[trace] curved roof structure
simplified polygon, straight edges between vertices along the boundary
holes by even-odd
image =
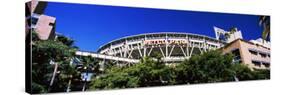
[[[211,37],[204,35],[190,33],[178,32],[156,32],[154,33],[146,33],[135,35],[127,36],[113,40],[101,46],[100,47],[97,52],[99,52],[104,49],[110,46],[111,45],[112,45],[124,42],[127,40],[138,39],[144,39],[148,37],[149,39],[149,37],[158,36],[156,35],[161,36],[159,35],[165,36],[167,35],[169,39],[172,35],[174,38],[178,37],[187,37],[185,36],[192,37],[190,36],[195,37],[202,37],[209,40],[215,41],[221,43],[226,43],[221,41],[220,41],[212,37]]]

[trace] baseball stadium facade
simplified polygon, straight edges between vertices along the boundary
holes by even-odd
[[[213,38],[208,36],[196,34],[175,32],[164,32],[148,33],[129,36],[123,37],[109,42],[101,46],[96,52],[80,51],[76,52],[76,55],[81,56],[90,56],[100,60],[100,65],[105,64],[110,61],[119,65],[129,65],[135,63],[139,63],[141,58],[146,57],[161,57],[161,60],[167,64],[174,63],[179,63],[189,58],[194,55],[209,51],[210,50],[214,50],[219,49],[223,51],[223,53],[232,53],[234,52],[230,50],[236,50],[238,49],[237,45],[232,45],[235,41],[244,39],[243,38],[240,30],[236,29],[235,32],[231,32],[215,27],[214,27],[216,38]],[[268,57],[261,56],[256,54],[257,55],[248,54],[247,51],[249,49],[243,49],[240,54],[235,53],[237,57],[234,61],[241,62],[239,63],[248,64],[249,68],[267,69],[269,68],[270,60],[270,41],[266,44],[260,42],[262,41],[250,40],[252,41],[245,41],[249,44],[240,47],[252,46],[249,50],[253,50],[253,49],[262,51],[267,52],[260,55],[267,55]],[[225,40],[221,39],[221,36],[226,36],[224,35],[228,35]],[[251,45],[261,46],[257,48]],[[247,52],[248,56],[245,56]],[[260,64],[265,64],[264,66]]]
[[[90,55],[94,57],[106,60],[110,60],[121,61],[131,63],[137,63],[140,58],[147,56],[161,56],[162,60],[167,63],[177,63],[186,59],[187,59],[193,55],[202,53],[209,50],[213,50],[221,47],[224,46],[225,42],[218,40],[214,38],[202,35],[188,33],[170,32],[159,32],[157,33],[149,33],[130,36],[125,37],[117,39],[107,43],[99,48],[97,52],[98,53],[81,52],[83,51],[81,51],[76,54],[80,55],[84,55],[85,56]]]

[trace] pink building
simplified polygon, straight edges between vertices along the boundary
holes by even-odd
[[[39,1],[35,0],[29,1],[31,2],[26,3],[26,35],[27,35],[31,32],[29,31],[33,31],[37,32],[38,35],[40,40],[54,39],[55,37],[55,28],[56,18],[54,17],[48,16],[43,14],[45,9],[47,5],[47,2]]]
[[[234,56],[234,61],[244,64],[245,64],[251,68],[251,69],[255,68],[256,69],[270,69],[270,47],[255,43],[247,41],[241,39],[237,39],[233,41],[224,46],[222,49],[224,53],[232,53]]]

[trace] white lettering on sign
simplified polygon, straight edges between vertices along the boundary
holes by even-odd
[[[169,40],[162,39],[158,39],[156,40],[146,40],[144,41],[145,45],[162,45],[167,43],[168,44],[187,44],[187,41],[184,39],[167,39]]]

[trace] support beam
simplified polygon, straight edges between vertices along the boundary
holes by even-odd
[[[127,57],[128,46],[126,44],[123,49],[125,50],[123,50],[124,52],[124,57]]]
[[[131,50],[129,54],[128,58],[132,58],[131,53],[132,55],[133,50]]]
[[[168,55],[168,51],[169,53],[168,48],[168,37],[166,33],[165,42],[165,46],[166,50],[165,48],[166,52],[165,50],[166,58]]]
[[[119,52],[121,57],[123,57],[122,49],[123,48],[119,47]]]
[[[192,49],[191,50],[190,55],[191,57],[194,49],[194,46],[192,44]]]
[[[165,57],[165,55],[161,47],[159,47],[163,57]]]
[[[187,44],[186,49],[186,54],[189,58],[190,56],[189,53],[190,55],[189,50],[189,44]]]
[[[148,55],[149,57],[154,47],[152,47],[148,53]]]
[[[76,55],[83,56],[89,56],[89,55],[94,58],[103,59],[103,58],[107,60],[113,60],[125,62],[137,63],[140,61],[137,59],[133,59],[121,57],[107,55],[94,53],[90,52],[86,52],[78,51],[77,50]]]
[[[146,56],[146,47],[144,45],[144,49],[143,52],[145,58]]]
[[[187,57],[182,46],[179,46],[181,50],[185,57]]]
[[[142,52],[141,52],[139,44],[137,44],[139,53],[141,57],[143,57]]]
[[[200,52],[201,55],[203,53],[202,48],[198,47],[198,48]]]
[[[173,45],[169,55],[168,57],[170,57],[174,49],[175,45]]]
[[[186,42],[187,40],[186,47],[186,56],[190,57],[189,53],[189,49],[190,43],[188,35],[186,35]]]

